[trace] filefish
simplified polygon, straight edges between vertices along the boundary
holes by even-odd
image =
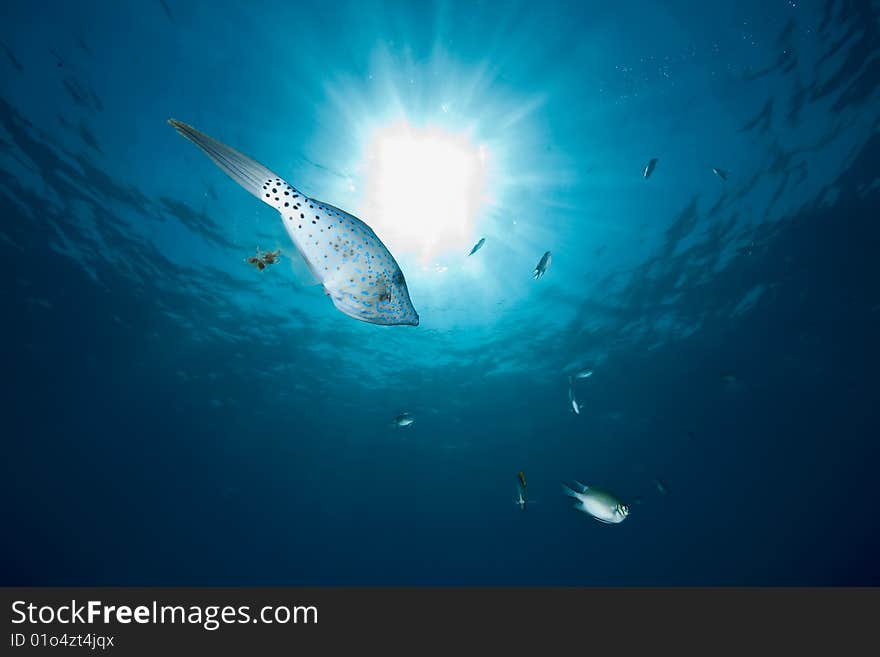
[[[728,177],[728,172],[722,169],[714,167],[712,167],[712,171],[721,179],[726,181]]]
[[[546,272],[551,263],[551,252],[547,250],[543,255],[540,260],[533,273],[533,278],[536,280],[543,276]]]
[[[483,246],[485,242],[485,238],[481,238],[473,247],[469,254],[468,253],[469,256],[474,254],[475,253]]]
[[[576,481],[574,483],[577,491],[563,484],[564,493],[576,499],[574,508],[590,515],[599,521],[608,524],[618,524],[624,521],[629,513],[629,508],[610,493],[596,488],[586,486]]]
[[[648,163],[645,168],[643,174],[646,179],[650,177],[654,170],[658,161],[658,158],[652,158]]]
[[[186,124],[170,118],[169,123],[182,135],[198,146],[229,176],[252,194],[279,212],[285,229],[311,272],[321,283],[336,308],[344,314],[364,322],[381,325],[419,325],[419,317],[411,301],[404,275],[391,253],[369,226],[349,213],[319,200],[308,197],[258,162]]]
[[[410,415],[405,412],[395,418],[394,423],[397,427],[405,427],[409,426],[414,423],[414,418]]]

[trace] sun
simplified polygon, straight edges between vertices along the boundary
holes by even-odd
[[[424,263],[450,250],[461,250],[473,236],[474,227],[485,202],[485,189],[489,155],[487,146],[473,144],[466,134],[457,134],[440,127],[414,127],[406,121],[375,130],[366,148],[364,190],[365,210],[380,236],[393,250],[413,254]]]

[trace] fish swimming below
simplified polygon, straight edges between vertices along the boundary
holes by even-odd
[[[599,521],[608,524],[620,524],[629,514],[629,508],[610,493],[602,490],[584,485],[574,481],[576,490],[563,485],[563,490],[565,494],[575,499],[575,509],[588,514]]]
[[[528,503],[527,494],[527,486],[524,472],[519,471],[517,477],[516,495],[514,500],[521,510],[525,511]]]
[[[573,412],[579,416],[581,407],[575,398],[573,389],[571,386],[571,379],[570,382],[570,386],[568,392],[569,400],[572,406]]]
[[[323,285],[325,292],[339,311],[363,322],[380,325],[419,325],[419,316],[412,303],[403,273],[391,253],[369,226],[349,213],[316,199],[307,197],[276,174],[254,160],[188,125],[170,118],[169,123],[182,135],[198,146],[228,175],[253,195],[279,212],[285,229],[311,272]]]
[[[411,425],[414,423],[415,419],[407,413],[405,412],[395,418],[394,421],[395,426],[403,428]]]
[[[649,178],[653,172],[655,168],[659,158],[652,158],[648,163],[645,168],[643,174],[644,178]]]

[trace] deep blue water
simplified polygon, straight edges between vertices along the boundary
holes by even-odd
[[[3,584],[674,584],[880,585],[878,490],[880,163],[880,8],[871,2],[441,2],[138,2],[5,2],[0,30],[0,243],[3,388],[0,564]],[[308,193],[359,215],[383,237],[404,271],[421,326],[374,326],[336,312],[319,286],[307,285],[277,213],[244,192],[165,122],[177,117],[250,154]],[[417,129],[434,124],[484,147],[492,166],[470,225],[430,254],[369,204],[376,164],[363,154],[375,129],[402,120]],[[573,509],[560,484],[574,479],[615,492],[632,511],[620,525],[604,525]],[[457,201],[449,187],[430,182],[403,210],[416,221]],[[258,246],[283,249],[282,262],[260,273],[242,261]],[[533,503],[522,513],[513,502],[516,472],[523,470]],[[595,374],[576,383],[580,415],[567,402],[568,376],[582,366]],[[533,266],[547,249],[554,257],[544,278],[531,280]],[[404,410],[417,420],[405,429],[390,424]],[[652,156],[660,160],[647,181],[641,171]],[[484,235],[487,244],[471,258],[466,253]]]

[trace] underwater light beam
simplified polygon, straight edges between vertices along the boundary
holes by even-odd
[[[441,128],[418,128],[404,122],[375,130],[366,150],[365,201],[373,221],[385,239],[396,251],[414,253],[424,262],[448,250],[462,250],[472,237],[472,228],[484,202],[488,151],[486,147],[472,144],[466,135],[453,133]]]

